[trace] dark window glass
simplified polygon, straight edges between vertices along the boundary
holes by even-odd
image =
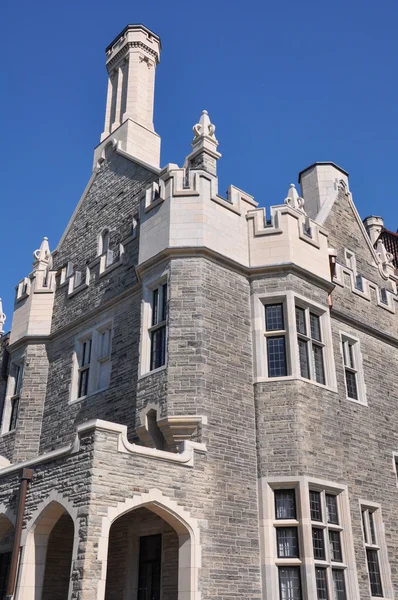
[[[167,284],[164,284],[162,287],[162,316],[162,320],[166,320],[167,316]]]
[[[320,318],[319,316],[312,313],[310,313],[310,322],[311,334],[311,338],[318,341],[321,341],[321,335]]]
[[[89,370],[87,367],[87,369],[80,371],[79,376],[78,397],[80,398],[88,394],[88,389]]]
[[[340,533],[336,531],[329,530],[329,544],[331,560],[339,562],[342,562],[342,556],[340,538]]]
[[[371,549],[367,549],[367,559],[369,576],[371,588],[371,595],[375,597],[382,597],[383,595],[380,573],[378,558],[378,551]]]
[[[268,377],[281,377],[287,375],[287,364],[286,360],[285,337],[283,336],[279,336],[277,337],[268,337],[267,340],[268,372]]]
[[[349,398],[357,400],[358,399],[357,386],[356,377],[356,373],[352,372],[347,369],[345,370],[346,382],[347,390],[347,394]]]
[[[268,305],[265,307],[266,321],[266,331],[277,331],[284,330],[283,304],[277,304],[273,305]]]
[[[368,536],[367,526],[366,521],[366,511],[362,511],[362,522],[364,538],[365,543],[369,543]]]
[[[389,304],[388,303],[387,291],[386,288],[381,288],[380,291],[380,301],[385,304]]]
[[[295,312],[296,314],[296,324],[297,332],[302,334],[307,335],[306,328],[305,310],[296,306]]]
[[[301,376],[308,379],[310,378],[309,368],[308,353],[308,342],[305,340],[299,338],[298,341],[299,354],[300,372]]]
[[[110,238],[109,234],[109,230],[105,230],[102,234],[102,254],[106,253],[108,251],[109,247],[109,242]]]
[[[315,378],[318,383],[325,384],[325,378],[323,358],[323,350],[320,346],[313,344],[312,347],[313,359]]]
[[[342,570],[334,569],[333,568],[332,573],[334,593],[334,600],[347,600],[345,584],[344,573]]]
[[[21,390],[23,373],[23,366],[22,364],[20,365],[16,365],[15,369],[14,386],[14,394],[12,395],[19,395]]]
[[[137,600],[160,600],[161,572],[161,557],[162,535],[145,536],[140,538],[139,562],[138,575],[138,589]]]
[[[357,274],[355,280],[355,286],[358,290],[363,292],[363,279],[361,274]]]
[[[322,521],[321,500],[321,496],[320,492],[312,491],[309,492],[310,505],[311,519],[315,521]]]
[[[152,326],[156,325],[159,321],[158,316],[158,297],[159,293],[157,288],[153,291],[152,304]]]
[[[83,342],[82,355],[82,362],[81,367],[85,366],[89,364],[91,359],[91,352],[92,340],[90,339]]]
[[[277,528],[277,542],[278,558],[299,558],[298,539],[298,533],[296,527],[290,527],[288,528]]]
[[[296,519],[296,512],[295,493],[295,489],[283,489],[279,490],[275,490],[275,509],[276,519]]]
[[[279,567],[280,600],[301,600],[301,592],[300,571],[300,567]]]
[[[314,555],[314,560],[325,560],[324,534],[322,529],[314,528],[313,527],[312,532],[313,549]]]
[[[11,552],[9,552],[0,554],[0,599],[6,598],[6,594],[8,581],[10,564],[11,560]]]
[[[19,397],[18,397],[11,399],[11,413],[10,420],[9,431],[11,431],[15,429],[17,424],[19,407]]]
[[[317,600],[328,600],[328,595],[327,578],[326,569],[316,567],[315,570],[316,583],[317,595]]]
[[[375,531],[374,520],[373,512],[370,512],[369,510],[369,521],[371,537],[371,542],[373,545],[377,545],[376,535]]]
[[[151,332],[151,351],[150,370],[156,369],[164,365],[166,360],[166,327],[165,325]]]
[[[333,524],[338,524],[339,522],[338,516],[337,501],[337,497],[333,495],[327,494],[326,495],[326,504],[327,522]]]

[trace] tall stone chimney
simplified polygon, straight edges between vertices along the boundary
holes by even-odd
[[[161,42],[158,36],[142,25],[128,25],[113,41],[106,49],[106,65],[108,73],[108,88],[106,106],[104,131],[101,136],[101,144],[95,149],[94,160],[94,167],[103,156],[105,146],[111,143],[135,158],[154,167],[159,168],[160,160],[160,138],[154,130],[153,119],[155,75],[156,67],[160,59]]]
[[[305,203],[305,209],[309,217],[321,223],[324,221],[337,195],[339,181],[343,180],[348,189],[348,173],[332,162],[317,162],[299,173],[299,181],[301,188],[301,195],[304,199]]]

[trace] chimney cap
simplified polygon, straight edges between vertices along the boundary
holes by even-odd
[[[317,166],[328,165],[334,167],[348,177],[349,173],[345,170],[338,166],[338,165],[331,161],[319,161],[321,162],[316,162],[312,164],[300,172],[298,176],[298,183],[301,183],[301,176],[309,170]]]
[[[106,48],[105,52],[107,53],[110,49],[111,50],[114,45],[119,39],[121,37],[128,31],[131,30],[139,30],[139,29],[143,30],[151,36],[158,40],[160,48],[161,50],[161,44],[160,37],[155,33],[151,30],[142,24],[129,24],[122,30]]]

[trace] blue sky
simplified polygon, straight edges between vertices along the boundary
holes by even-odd
[[[106,90],[105,48],[127,23],[143,23],[161,36],[163,49],[156,82],[155,129],[162,137],[162,165],[172,161],[181,165],[190,149],[192,127],[206,108],[215,124],[223,158],[219,161],[220,193],[231,183],[254,195],[263,207],[283,202],[290,182],[296,183],[298,172],[315,161],[333,161],[349,171],[354,200],[362,217],[372,214],[383,215],[387,227],[395,231],[398,226],[395,197],[398,129],[397,112],[397,61],[396,24],[398,20],[397,0],[336,0],[332,3],[315,0],[290,1],[248,0],[204,0],[200,2],[152,0],[132,1],[71,0],[67,2],[6,0],[2,12],[1,35],[3,51],[1,108],[2,136],[1,150],[2,188],[1,203],[2,250],[0,292],[10,328],[15,284],[31,271],[32,255],[44,235],[49,237],[51,249],[55,247],[91,174],[93,152],[103,128]]]

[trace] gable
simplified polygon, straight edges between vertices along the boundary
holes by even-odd
[[[344,186],[339,186],[338,193],[328,215],[325,220],[324,224],[329,234],[329,246],[334,248],[337,252],[337,259],[342,264],[346,265],[345,249],[349,250],[355,254],[358,273],[375,282],[380,282],[384,284],[378,269],[375,251],[368,236],[358,213],[352,199],[351,194],[347,192]]]

